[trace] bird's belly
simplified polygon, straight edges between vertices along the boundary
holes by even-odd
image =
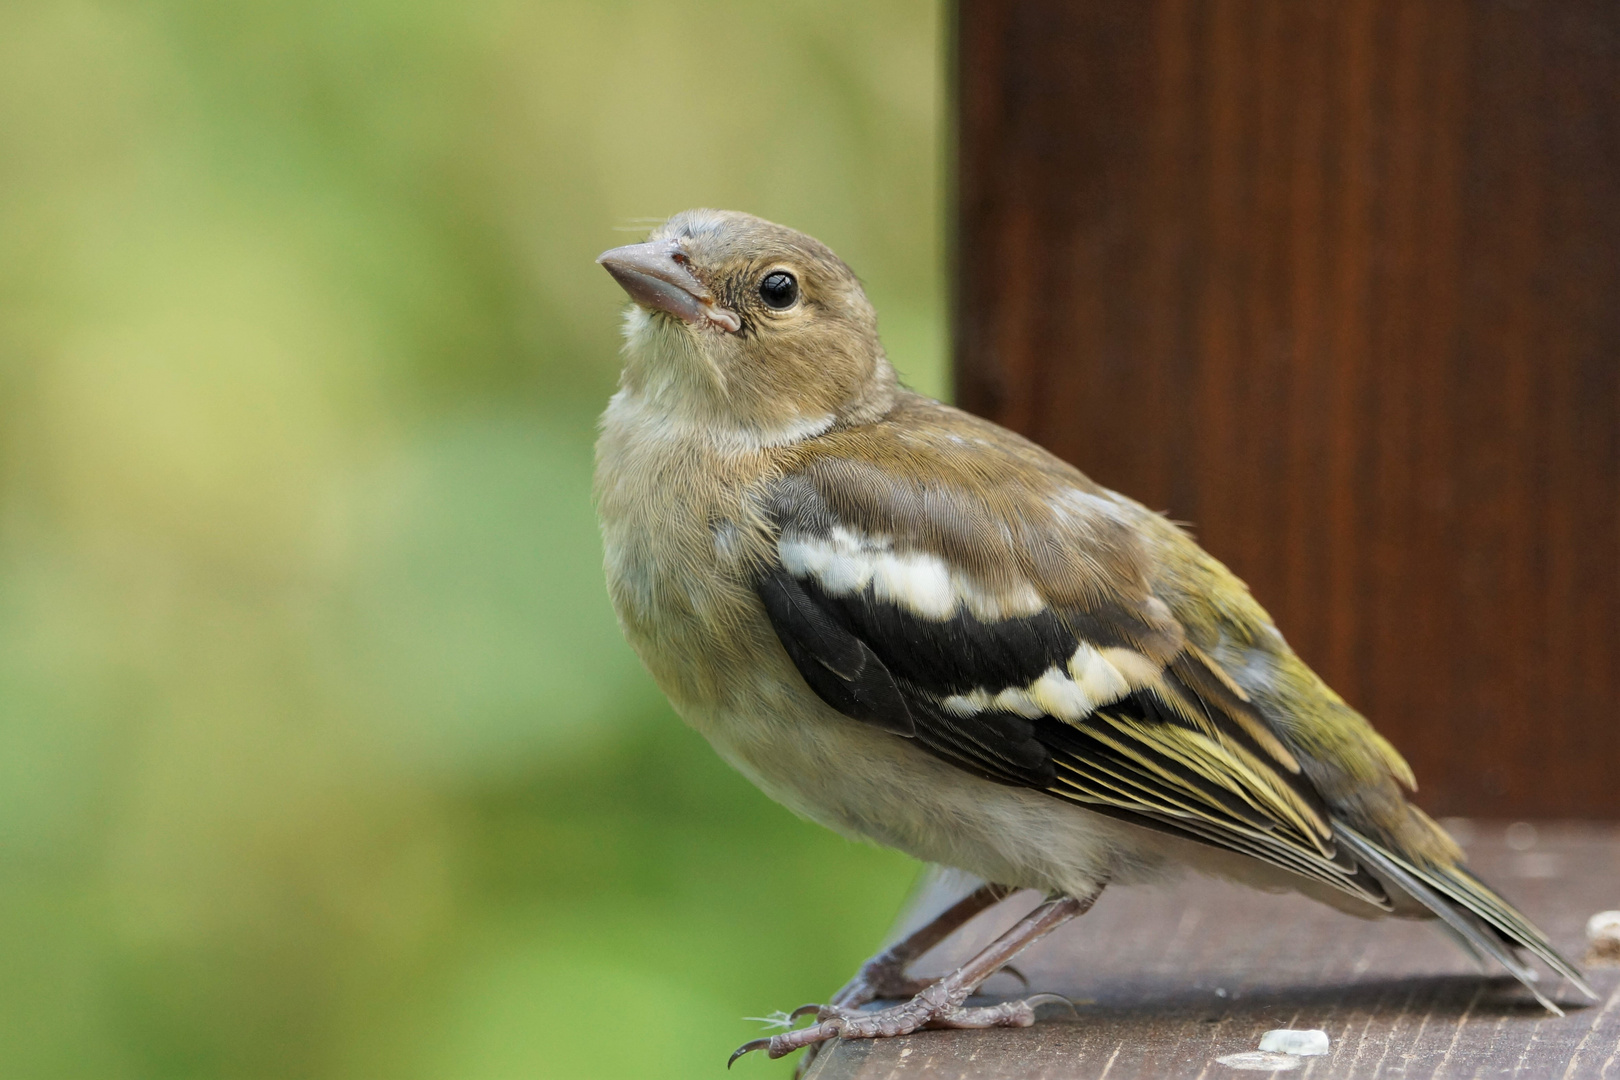
[[[1040,792],[984,781],[933,757],[908,740],[839,715],[792,685],[757,679],[758,684],[726,706],[681,708],[682,714],[726,760],[779,803],[842,834],[895,848],[922,860],[957,867],[1001,884],[1082,894],[1103,880],[1139,880],[1156,876],[1162,862],[1151,839],[1141,831]]]

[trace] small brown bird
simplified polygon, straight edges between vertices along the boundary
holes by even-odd
[[[1355,914],[1434,918],[1477,958],[1494,957],[1556,1013],[1518,950],[1527,950],[1590,996],[1579,973],[1526,918],[1468,871],[1452,838],[1405,798],[1415,782],[1400,754],[1293,653],[1244,584],[1169,520],[1106,488],[1016,434],[900,387],[880,343],[875,313],[852,271],[816,239],[743,213],[694,210],[670,218],[646,243],[613,249],[598,259],[635,302],[626,316],[625,372],[602,422],[595,479],[609,586],[625,635],[683,718],[770,797],[828,827],[991,882],[871,962],[805,1026],[744,1045],[776,1057],[829,1038],[877,1038],[929,1027],[1027,1026],[1039,999],[968,1008],[967,997],[1022,949],[1090,906],[1107,883],[1151,881],[1176,864],[1271,889],[1291,888]],[[925,986],[906,979],[904,966],[977,912],[1017,889],[1042,890],[1048,901],[961,968]],[[869,1012],[859,1006],[889,996],[908,1000]]]

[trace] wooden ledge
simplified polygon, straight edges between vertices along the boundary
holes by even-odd
[[[817,1059],[806,1080],[968,1080],[1112,1080],[1240,1077],[1245,1072],[1217,1062],[1220,1057],[1256,1050],[1263,1032],[1275,1028],[1320,1028],[1332,1038],[1328,1056],[1296,1059],[1289,1075],[1322,1080],[1381,1077],[1497,1077],[1620,1080],[1620,968],[1585,966],[1600,1000],[1590,1004],[1569,986],[1550,982],[1551,994],[1568,1012],[1562,1020],[1548,1015],[1509,976],[1483,976],[1432,923],[1358,920],[1299,897],[1262,894],[1233,885],[1188,877],[1168,887],[1110,889],[1091,913],[1057,932],[1019,962],[1034,991],[1054,991],[1075,1000],[1079,1016],[1049,1015],[1029,1030],[927,1031],[905,1038],[837,1043]],[[1456,828],[1476,871],[1527,912],[1572,959],[1585,955],[1585,920],[1598,911],[1620,908],[1620,824],[1544,824],[1509,832],[1502,823],[1474,823]],[[978,921],[916,967],[920,973],[936,972],[1003,929],[1033,904],[1018,897]],[[1013,995],[1016,980],[1000,975],[986,990]]]

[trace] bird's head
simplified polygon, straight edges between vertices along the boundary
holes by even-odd
[[[896,392],[895,376],[878,339],[875,313],[854,273],[822,243],[797,231],[740,212],[691,210],[676,215],[654,230],[647,242],[608,250],[597,259],[635,301],[627,315],[624,390],[664,415],[707,425],[758,445],[782,445],[842,425],[873,420],[888,410]]]

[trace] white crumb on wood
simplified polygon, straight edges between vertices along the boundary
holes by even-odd
[[[1620,963],[1620,910],[1598,912],[1587,921],[1586,936],[1589,947],[1586,961],[1597,964],[1611,964]]]
[[[1330,1041],[1326,1033],[1319,1029],[1275,1029],[1265,1033],[1259,1044],[1259,1051],[1286,1054],[1296,1056],[1317,1056],[1329,1053]]]

